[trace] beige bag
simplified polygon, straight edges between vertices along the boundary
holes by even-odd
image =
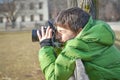
[[[89,79],[85,71],[84,65],[83,64],[81,60],[79,59],[77,60],[76,61],[76,68],[75,68],[73,76],[72,76],[67,80],[89,80]]]

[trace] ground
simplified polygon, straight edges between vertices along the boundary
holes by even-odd
[[[31,40],[31,32],[29,31],[25,32],[23,31],[21,32],[0,32],[0,80],[44,80],[43,76],[39,67],[38,56],[38,51],[40,47],[39,46],[38,41],[37,43],[33,43]]]
[[[45,80],[39,66],[38,57],[38,51],[40,47],[39,46],[38,42],[32,42],[31,39],[31,31],[24,31],[14,32],[16,31],[12,32],[11,31],[9,32],[0,32],[0,80]],[[120,33],[119,31],[115,33],[117,34],[116,38],[116,42],[115,43],[116,45],[119,49],[120,51]]]

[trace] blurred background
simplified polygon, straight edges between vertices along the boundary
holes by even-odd
[[[38,52],[40,48],[40,47],[38,42],[33,43],[31,40],[31,30],[34,29],[38,29],[41,25],[45,25],[47,20],[52,19],[54,19],[60,11],[68,8],[77,6],[81,8],[90,14],[95,19],[99,19],[107,22],[115,32],[116,36],[116,39],[115,44],[118,48],[120,51],[120,0],[0,0],[0,80],[45,80],[43,75],[40,69],[38,59]]]

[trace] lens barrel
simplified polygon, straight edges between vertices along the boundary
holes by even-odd
[[[37,30],[33,29],[32,32],[32,42],[40,41],[39,40],[37,34]],[[40,30],[39,31],[40,33]]]

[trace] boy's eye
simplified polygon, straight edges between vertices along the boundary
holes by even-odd
[[[59,30],[60,33],[65,33],[65,31],[63,30]]]

